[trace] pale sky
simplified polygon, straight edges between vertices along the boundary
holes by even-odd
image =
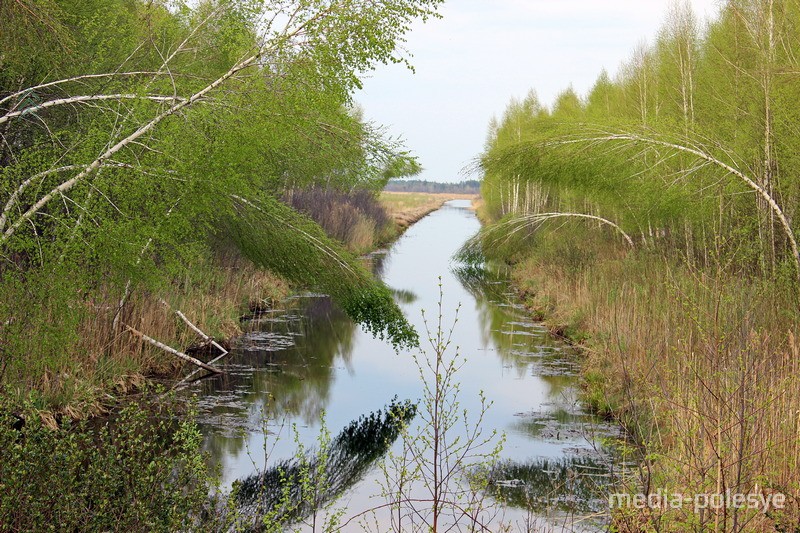
[[[461,181],[461,169],[483,150],[488,124],[492,116],[500,117],[512,97],[523,98],[530,89],[535,89],[542,103],[549,106],[558,94],[571,85],[581,97],[587,94],[604,67],[613,78],[621,64],[629,59],[638,43],[653,43],[672,0],[449,0],[442,8],[443,18],[415,25],[404,47],[411,53],[416,75],[399,65],[382,66],[369,75],[355,100],[363,107],[367,119],[386,126],[393,137],[402,137],[407,148],[417,155],[425,170],[418,178],[444,182]],[[689,0],[701,24],[715,17],[721,0]]]

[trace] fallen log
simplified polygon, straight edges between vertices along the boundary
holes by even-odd
[[[217,374],[222,374],[223,371],[186,354],[172,348],[140,332],[134,328],[128,325],[125,325],[126,330],[152,345],[166,352],[176,356],[192,364],[210,372]]]

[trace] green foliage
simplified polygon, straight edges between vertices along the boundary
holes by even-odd
[[[69,425],[56,429],[47,428],[33,410],[24,412],[24,426],[18,429],[13,426],[22,419],[9,414],[10,407],[4,400],[0,414],[0,529],[11,531],[35,530],[126,531],[170,531],[191,529],[196,526],[207,503],[209,477],[201,451],[202,437],[191,419],[177,422],[171,409],[154,413],[134,404],[129,405],[109,419],[91,426],[87,424]]]
[[[627,233],[640,236],[638,245],[683,255],[691,262],[711,263],[711,254],[735,255],[739,265],[751,274],[776,275],[780,264],[793,255],[790,220],[800,201],[797,162],[796,107],[788,103],[797,98],[796,70],[795,47],[800,11],[798,3],[750,0],[725,3],[719,17],[703,34],[688,4],[673,5],[654,46],[637,48],[614,79],[603,71],[585,101],[569,89],[559,95],[550,113],[540,107],[533,92],[524,103],[511,101],[501,121],[491,122],[489,141],[479,163],[484,175],[482,190],[489,214],[495,221],[510,213],[574,212],[600,216],[617,223]]]
[[[90,0],[85,2],[13,0],[0,5],[0,195],[0,289],[19,305],[2,305],[0,332],[12,359],[38,361],[20,387],[22,395],[39,380],[64,373],[49,355],[59,349],[86,366],[130,348],[119,339],[119,317],[131,318],[131,294],[150,294],[156,301],[178,291],[190,278],[195,258],[219,255],[222,229],[264,226],[234,219],[240,212],[232,198],[262,198],[262,207],[275,211],[263,219],[294,217],[275,199],[290,189],[317,186],[347,190],[379,190],[389,177],[417,172],[419,165],[399,144],[363,120],[350,98],[362,75],[380,62],[407,62],[400,45],[413,20],[434,17],[441,0],[363,2],[211,0],[190,3],[135,0]],[[388,293],[328,239],[318,250],[306,240],[306,233],[322,240],[317,228],[284,234],[273,225],[269,234],[287,255],[278,260],[265,259],[272,244],[256,236],[259,265],[282,269],[298,284],[331,289],[345,309],[375,333],[386,334],[397,344],[414,343],[415,336]],[[107,336],[85,353],[77,339],[81,330]],[[289,255],[295,246],[313,266],[301,269]]]
[[[244,256],[261,266],[279,272],[291,281],[307,284],[313,289],[328,294],[337,301],[352,319],[360,323],[372,334],[389,340],[395,348],[415,346],[418,342],[417,334],[396,305],[388,288],[379,282],[340,244],[330,239],[316,223],[275,199],[268,197],[256,203],[244,200],[237,202],[237,215],[226,222],[225,236],[238,246]]]

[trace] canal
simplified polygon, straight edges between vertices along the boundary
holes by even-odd
[[[491,404],[480,422],[483,435],[505,436],[498,466],[492,473],[486,504],[496,507],[482,519],[493,530],[507,524],[513,532],[538,528],[595,529],[603,527],[612,460],[605,444],[618,437],[618,430],[586,413],[578,399],[579,356],[569,347],[550,336],[541,325],[531,321],[502,272],[456,264],[452,256],[481,227],[467,200],[452,201],[412,226],[390,249],[373,254],[374,268],[396,295],[396,299],[423,339],[420,358],[423,373],[428,372],[424,362],[431,356],[422,311],[434,335],[442,297],[442,321],[448,333],[452,326],[452,343],[446,356],[460,354],[461,360],[453,381],[459,383],[458,411],[467,410],[467,427],[476,425],[483,395]],[[323,295],[309,294],[294,297],[269,312],[247,322],[246,330],[225,363],[227,374],[195,384],[190,391],[199,398],[200,423],[211,458],[221,469],[225,490],[239,480],[254,479],[282,461],[291,461],[300,445],[307,449],[320,446],[321,418],[333,437],[363,416],[385,409],[393,400],[418,402],[425,396],[419,367],[410,353],[395,353],[391,346],[362,331]],[[386,504],[381,494],[397,465],[381,469],[376,461],[355,471],[334,508],[345,508],[341,522],[365,510]],[[387,531],[397,527],[387,507],[348,522],[345,531]],[[409,531],[430,520],[430,512],[407,509],[406,525]],[[423,416],[418,414],[407,430],[420,435]],[[460,430],[463,443],[468,431],[460,421],[453,429],[450,442]],[[412,499],[425,499],[425,489],[416,488]],[[401,438],[391,447],[395,455],[402,453]],[[460,474],[453,476],[453,483],[466,483]],[[474,452],[491,453],[491,445]]]

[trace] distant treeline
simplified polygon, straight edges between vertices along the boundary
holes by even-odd
[[[420,180],[390,180],[384,189],[385,191],[396,192],[413,192],[436,193],[478,194],[480,191],[480,182],[476,180],[470,180],[457,183],[443,183]]]

